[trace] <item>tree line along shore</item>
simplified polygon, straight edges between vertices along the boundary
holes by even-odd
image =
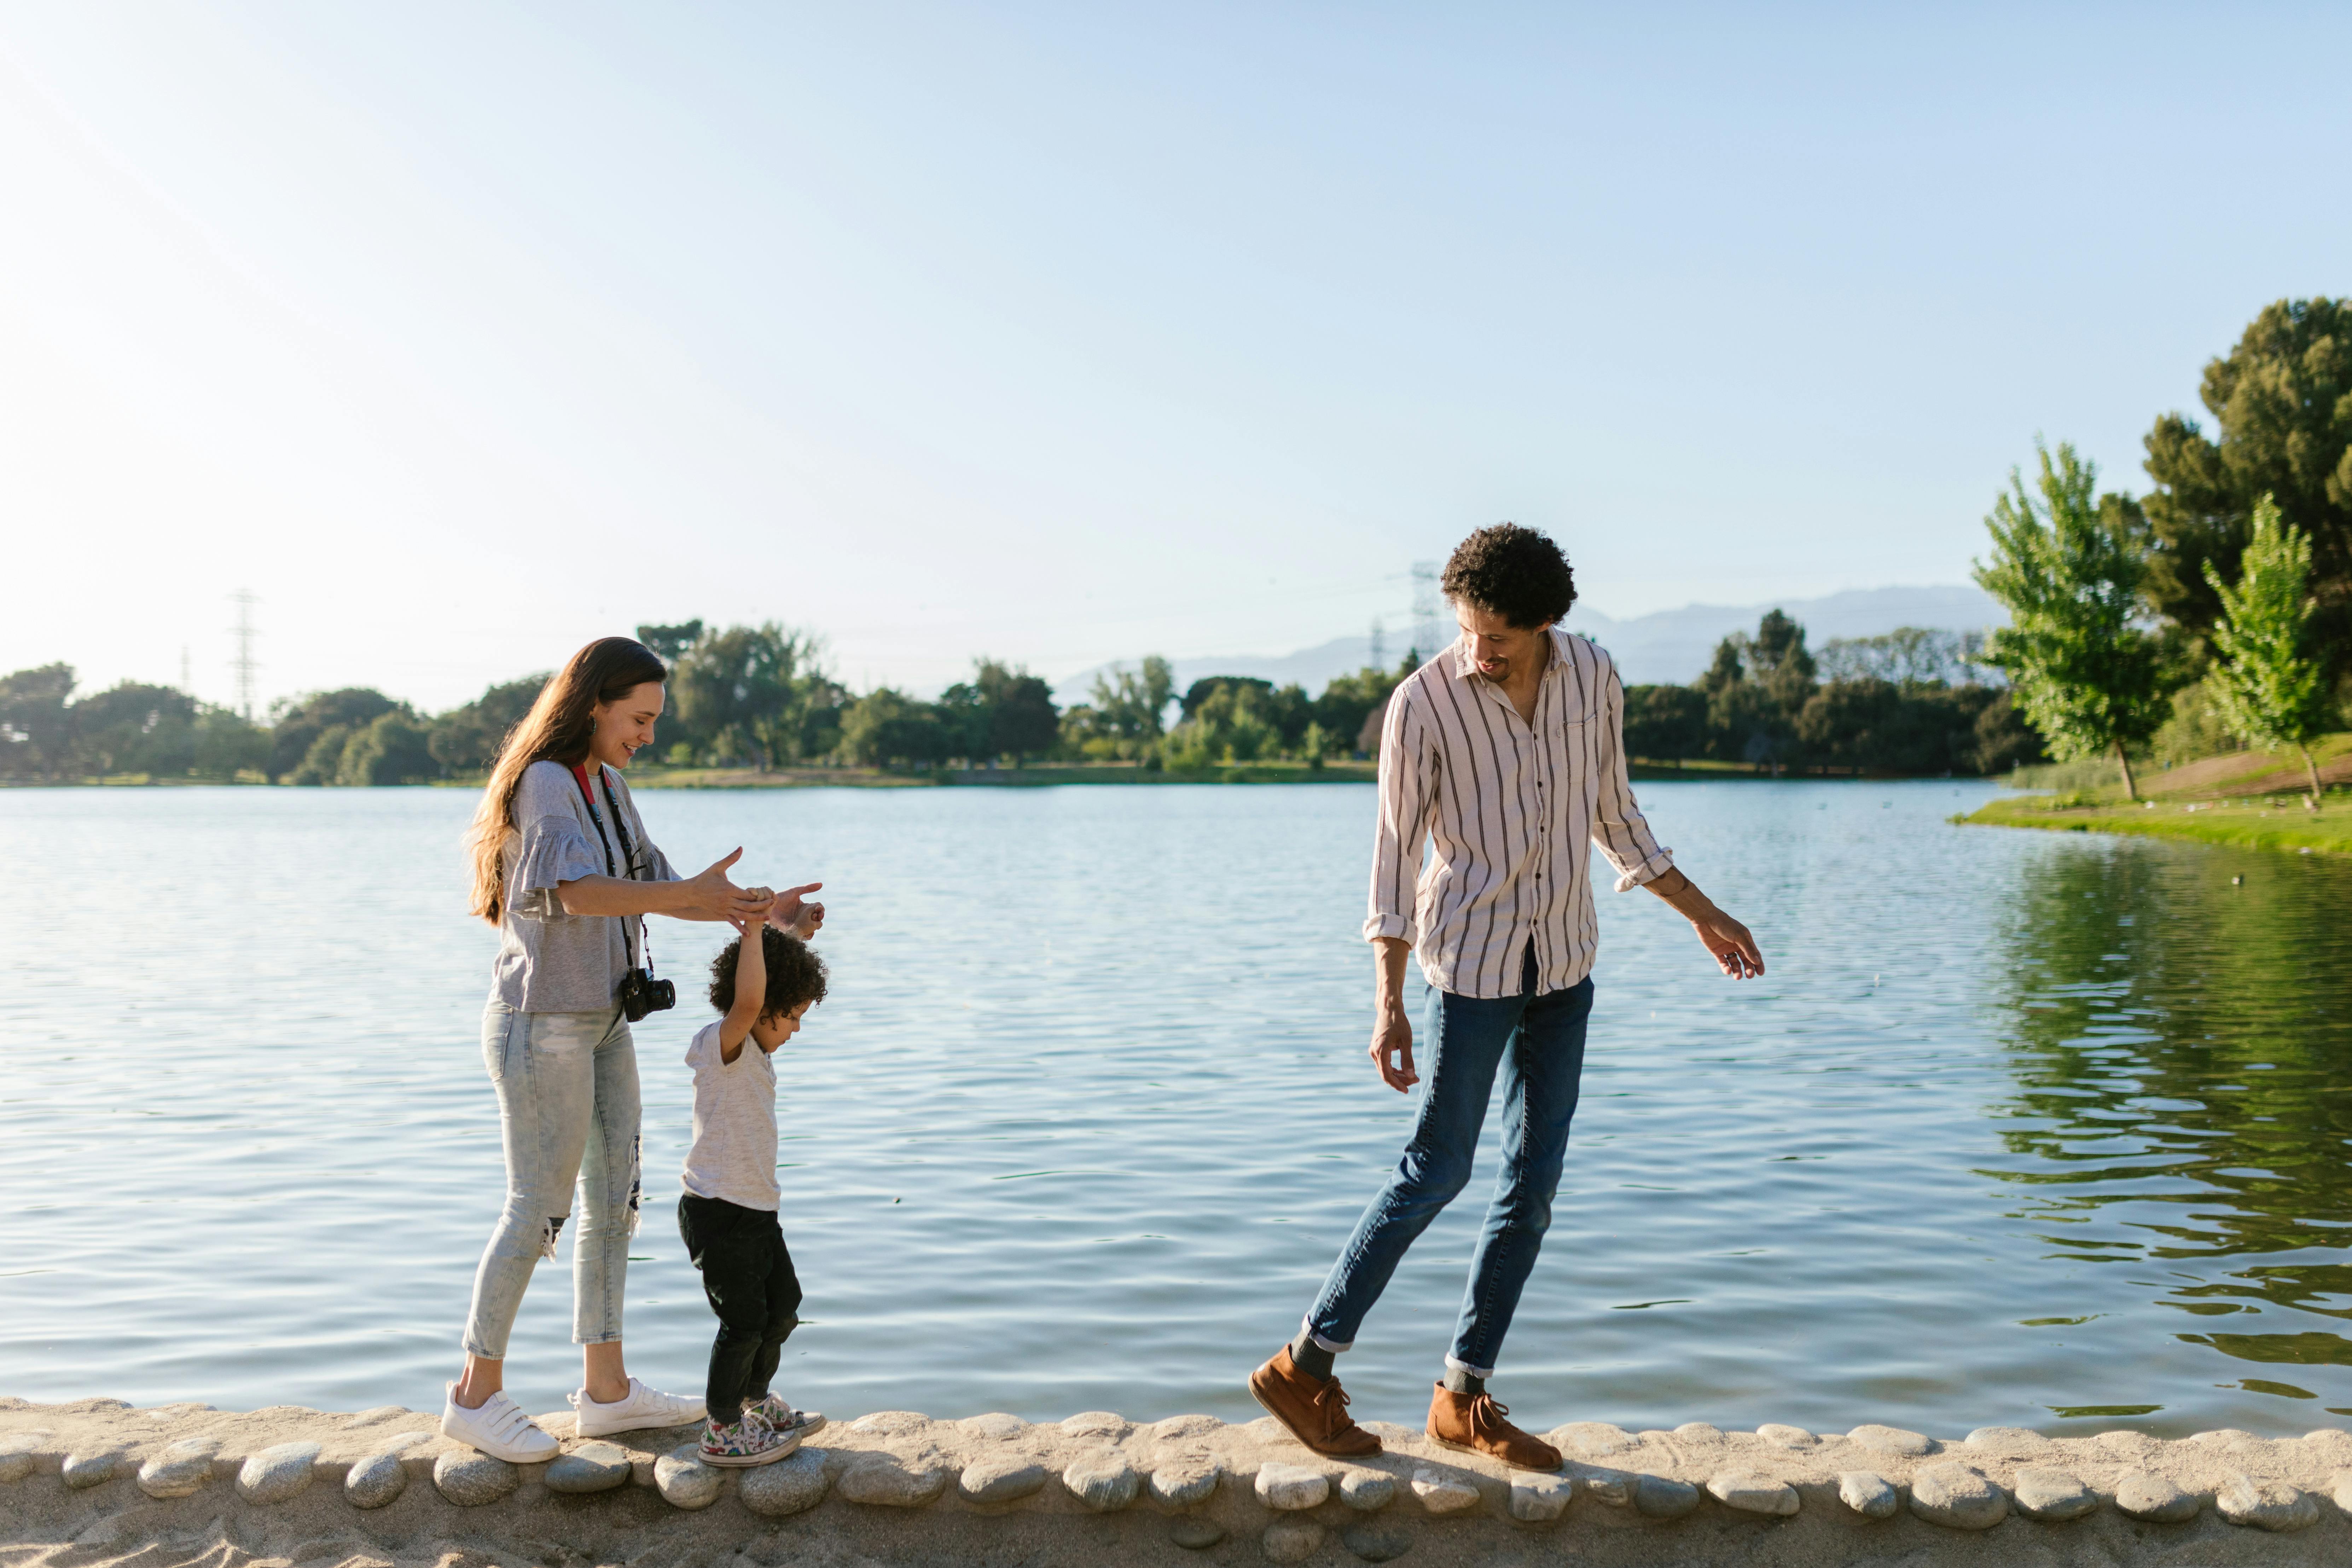
[[[2200,395],[2215,428],[2177,412],[2159,416],[2144,442],[2150,489],[2139,496],[2099,490],[2095,468],[2062,442],[1996,500],[1976,581],[2008,607],[2011,624],[1981,636],[1916,627],[1809,648],[1803,626],[1778,611],[1721,642],[1697,680],[1626,689],[1624,747],[1643,776],[2007,776],[2049,798],[1994,803],[1973,821],[2073,826],[2104,812],[2103,828],[2294,842],[2292,826],[2231,826],[2232,800],[2282,795],[2281,767],[2299,765],[2307,815],[2352,778],[2352,300],[2274,301],[2204,372]],[[635,629],[674,671],[656,755],[640,758],[645,782],[688,784],[1278,781],[1369,777],[1388,693],[1422,657],[1334,678],[1319,694],[1240,675],[1208,677],[1178,694],[1164,658],[1114,668],[1066,710],[1029,670],[989,658],[932,700],[887,686],[853,694],[827,668],[820,637],[774,624],[718,627],[698,621]],[[495,683],[471,702],[432,715],[368,687],[283,699],[258,721],[169,687],[135,682],[82,694],[62,662],[0,677],[0,782],[204,782],[358,786],[478,779],[546,677]],[[2336,848],[2333,831],[2314,825],[2298,845]],[[2199,811],[2147,812],[2142,784],[2159,799]],[[2069,763],[2056,787],[2036,767]]]
[[[1042,678],[989,658],[932,701],[886,686],[854,695],[829,673],[816,637],[778,626],[710,627],[692,623],[635,628],[671,665],[670,700],[653,751],[637,762],[645,782],[703,784],[1198,780],[1264,781],[1370,777],[1388,693],[1422,657],[1335,678],[1319,693],[1244,676],[1211,676],[1177,693],[1165,658],[1151,657],[1097,677],[1087,701],[1060,708]],[[1973,656],[1975,638],[1915,628],[1808,649],[1803,626],[1775,610],[1753,632],[1725,637],[1707,673],[1692,685],[1640,685],[1626,689],[1625,745],[1640,772],[1740,776],[1979,774],[2041,759],[2039,740]],[[478,780],[547,679],[543,673],[493,685],[474,700],[437,714],[422,712],[373,688],[345,688],[283,700],[257,721],[173,688],[135,682],[79,694],[71,668],[57,663],[0,677],[0,777],[19,783],[188,782],[365,787]]]

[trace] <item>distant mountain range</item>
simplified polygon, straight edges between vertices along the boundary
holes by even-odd
[[[1752,630],[1762,616],[1776,606],[1803,624],[1814,650],[1832,638],[1869,637],[1908,626],[1956,631],[1977,630],[2005,624],[2008,615],[1996,600],[1973,586],[1953,585],[1850,590],[1811,600],[1784,600],[1745,606],[1691,605],[1618,621],[1580,604],[1569,616],[1570,628],[1589,634],[1613,655],[1626,684],[1688,683],[1704,671],[1721,638],[1736,630]],[[1196,679],[1213,675],[1252,676],[1318,692],[1329,679],[1371,663],[1369,634],[1340,638],[1288,654],[1230,655],[1171,658],[1179,695]],[[1097,666],[1058,680],[1054,696],[1064,706],[1087,700],[1093,681],[1108,666]],[[1388,634],[1385,657],[1391,663],[1402,657],[1412,638],[1411,626],[1402,623]],[[1448,618],[1440,632],[1453,631]]]

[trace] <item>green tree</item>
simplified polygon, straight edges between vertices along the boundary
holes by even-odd
[[[441,768],[429,749],[429,731],[404,708],[382,715],[364,727],[351,731],[329,782],[344,786],[382,786],[427,782],[440,775]]]
[[[1654,761],[1667,761],[1678,766],[1684,759],[1706,755],[1707,696],[1693,687],[1664,684],[1630,688],[1626,690],[1623,742],[1626,755]]]
[[[1369,752],[1378,745],[1376,735],[1371,747],[1361,744],[1369,719],[1382,709],[1392,689],[1417,667],[1405,660],[1392,671],[1368,665],[1353,674],[1334,678],[1312,704],[1311,718],[1327,731],[1360,750]]]
[[[194,728],[199,706],[191,695],[171,687],[125,681],[107,690],[84,697],[72,705],[71,714],[76,772],[96,775],[141,773],[166,776],[184,776],[194,768]]]
[[[1060,735],[1061,717],[1046,683],[1023,668],[983,658],[976,661],[973,679],[949,687],[937,708],[948,737],[949,755],[976,761],[1011,754],[1018,766],[1030,755],[1051,751]]]
[[[331,727],[341,727],[346,731],[363,727],[399,705],[374,689],[349,688],[281,700],[272,706],[271,750],[266,771],[274,778],[287,777],[305,766],[320,736]],[[310,781],[322,783],[332,777],[340,761],[340,750],[323,775]]]
[[[759,761],[765,768],[811,756],[811,741],[832,734],[828,721],[816,711],[839,707],[844,694],[821,668],[821,644],[815,637],[772,623],[700,632],[674,665],[669,686],[678,725],[694,749],[711,761]],[[681,634],[699,624],[670,628],[645,627],[640,631]]]
[[[839,745],[851,762],[861,766],[887,766],[896,763],[929,763],[943,761],[953,754],[957,739],[937,708],[884,686],[852,703],[842,715]]]
[[[68,703],[76,682],[74,668],[61,662],[19,670],[0,679],[0,772],[12,776],[54,777],[69,767],[72,724]]]
[[[2210,437],[2197,421],[2175,412],[2160,416],[2145,440],[2147,469],[2156,487],[2142,503],[2150,561],[2146,595],[2158,611],[2200,637],[2224,614],[2215,579],[2235,581],[2257,499],[2271,494],[2284,522],[2301,531],[2312,542],[2315,642],[2333,677],[2352,667],[2352,299],[2274,301],[2260,312],[2228,355],[2206,364],[2200,395],[2217,429]]]
[[[635,627],[636,639],[667,665],[674,667],[703,635],[704,624],[698,617],[688,622],[673,625],[640,625]]]
[[[300,760],[287,776],[291,784],[299,786],[317,786],[335,784],[340,777],[343,754],[354,731],[352,724],[331,724],[315,734]]]
[[[2215,710],[2232,732],[2263,750],[2295,749],[2306,765],[2311,809],[2318,809],[2322,787],[2307,742],[2326,730],[2330,714],[2321,668],[2309,645],[2315,606],[2307,590],[2313,554],[2310,538],[2290,524],[2284,524],[2273,498],[2265,493],[2256,503],[2236,585],[2224,584],[2210,560],[2204,570],[2223,612],[2211,635],[2222,661],[2209,679]]]
[[[430,725],[428,744],[431,756],[442,769],[454,773],[483,773],[490,768],[508,733],[525,717],[550,677],[541,674],[490,686],[478,699],[436,717]]]
[[[2114,751],[2130,799],[2137,798],[2128,750],[2147,741],[2167,716],[2158,644],[2137,623],[2147,567],[2141,549],[2095,498],[2096,470],[2063,442],[2055,456],[2039,443],[2038,501],[2017,469],[1986,521],[1993,544],[1991,563],[1975,563],[1973,580],[2009,608],[2012,624],[1990,635],[1983,661],[2010,674],[2013,696],[2057,757],[2068,760]]]
[[[1698,685],[1707,702],[1708,753],[1721,759],[1748,762],[1759,769],[1776,768],[1794,755],[1797,720],[1815,690],[1816,662],[1806,646],[1804,627],[1777,607],[1761,617],[1756,634],[1735,633],[1721,641]]]

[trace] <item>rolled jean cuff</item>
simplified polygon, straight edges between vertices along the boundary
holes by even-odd
[[[1473,1365],[1450,1353],[1445,1358],[1444,1364],[1449,1370],[1460,1372],[1467,1375],[1482,1379],[1491,1378],[1495,1373],[1494,1366],[1480,1367]]]
[[[1319,1348],[1333,1354],[1345,1352],[1352,1347],[1352,1341],[1342,1342],[1328,1339],[1316,1331],[1310,1320],[1302,1319],[1302,1330],[1312,1342]]]
[[[617,1343],[621,1342],[624,1336],[618,1330],[587,1336],[583,1336],[576,1332],[573,1336],[573,1342],[579,1344]]]

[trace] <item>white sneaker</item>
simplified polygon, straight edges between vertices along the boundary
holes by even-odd
[[[577,1435],[583,1437],[603,1436],[635,1430],[679,1426],[706,1419],[707,1408],[702,1398],[670,1395],[649,1388],[633,1377],[626,1395],[619,1401],[605,1403],[593,1399],[583,1387],[568,1396],[577,1414]]]
[[[554,1458],[560,1449],[560,1441],[532,1421],[504,1391],[492,1394],[479,1408],[466,1409],[455,1402],[453,1383],[447,1385],[447,1395],[441,1421],[441,1434],[498,1458],[518,1464],[540,1463]]]

